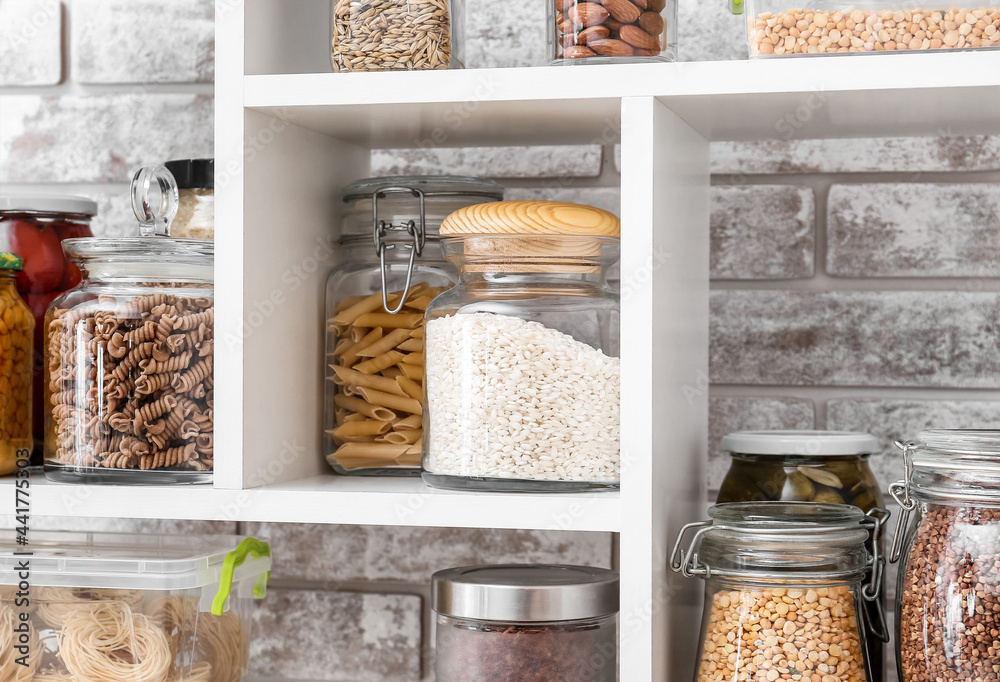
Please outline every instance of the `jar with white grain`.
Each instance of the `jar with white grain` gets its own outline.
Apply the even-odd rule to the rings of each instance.
[[[459,268],[459,284],[436,298],[427,309],[425,331],[425,390],[423,478],[430,485],[443,488],[506,491],[569,491],[618,488],[620,475],[620,415],[619,298],[606,282],[605,270],[617,260],[620,230],[618,217],[600,209],[582,205],[539,201],[507,201],[466,207],[449,215],[440,228],[446,257]]]

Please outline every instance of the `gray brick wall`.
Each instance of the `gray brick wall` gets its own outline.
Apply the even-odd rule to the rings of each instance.
[[[929,427],[1000,426],[1000,366],[996,351],[1000,322],[1000,137],[939,137],[918,139],[784,140],[715,143],[712,147],[712,367],[709,490],[716,491],[728,464],[720,442],[726,432],[746,428],[835,428],[869,430],[886,444],[874,467],[883,485],[900,476],[898,457],[888,441]],[[213,3],[209,0],[63,0],[0,0],[0,183],[86,193],[99,201],[98,235],[122,235],[133,229],[124,181],[128,170],[143,161],[212,154]],[[466,563],[515,560],[612,564],[612,539],[606,534],[70,519],[48,519],[47,527],[93,529],[260,534],[273,540],[277,562],[270,597],[256,607],[252,667],[257,674],[290,679],[409,681],[431,678],[427,578],[437,568]],[[620,210],[618,149],[589,146],[540,149],[376,150],[371,157],[375,172],[460,172],[498,177],[512,198],[553,198]],[[468,0],[468,65],[474,67],[544,64],[544,2]],[[745,59],[743,21],[727,14],[725,4],[680,0],[680,53],[682,60]]]

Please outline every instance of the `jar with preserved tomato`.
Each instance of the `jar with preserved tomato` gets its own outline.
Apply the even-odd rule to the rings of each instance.
[[[41,450],[44,437],[42,396],[43,366],[43,318],[50,303],[59,295],[78,284],[81,278],[79,269],[65,257],[61,243],[66,238],[92,237],[91,220],[97,212],[97,204],[90,199],[72,196],[33,194],[0,194],[0,252],[10,252],[23,258],[23,268],[17,275],[17,290],[34,317],[33,358],[33,423],[32,430],[36,448],[32,463],[41,464]]]
[[[23,269],[23,261],[19,256],[9,253],[0,253],[0,475],[10,474],[16,470],[18,460],[30,458],[32,444],[31,421],[32,406],[31,402],[32,344],[34,321],[31,312],[19,295],[15,283],[16,276]]]

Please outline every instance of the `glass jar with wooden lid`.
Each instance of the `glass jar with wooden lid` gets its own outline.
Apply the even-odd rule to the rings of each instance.
[[[465,207],[449,215],[440,227],[446,257],[459,271],[459,284],[434,300],[426,313],[425,439],[423,453],[424,480],[435,487],[505,491],[568,491],[619,487],[620,427],[619,297],[607,284],[605,272],[618,258],[620,220],[610,212],[584,205],[539,201],[509,201]]]

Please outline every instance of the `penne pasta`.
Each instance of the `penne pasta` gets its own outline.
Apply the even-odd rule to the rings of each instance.
[[[367,387],[390,393],[401,395],[408,395],[403,387],[393,379],[382,376],[368,374],[352,369],[331,364],[331,369],[335,372],[335,377],[329,377],[339,386],[346,386]]]
[[[425,311],[435,296],[427,295],[429,296],[423,296],[419,298],[412,301],[407,301],[407,306],[421,311]]]
[[[402,370],[399,369],[398,366],[392,366],[381,371],[380,374],[391,379],[394,379],[402,374]]]
[[[406,364],[424,366],[424,355],[421,351],[420,353],[410,353],[405,356],[400,362]]]
[[[332,319],[332,323],[336,324],[345,325],[355,324],[359,317],[382,307],[382,294],[378,292],[368,296],[351,306],[337,313]],[[393,294],[388,297],[391,306],[398,304],[399,298],[399,294]],[[369,325],[359,324],[359,326],[377,326],[375,325]]]
[[[369,312],[359,316],[355,322],[358,326],[371,327],[396,328],[404,328],[408,330],[421,324],[423,320],[423,315],[419,313],[403,313],[391,314],[383,312]]]
[[[418,401],[422,400],[422,388],[420,384],[404,375],[402,376],[396,377],[395,382],[398,388],[406,395]]]
[[[346,366],[351,366],[357,361],[359,351],[367,347],[381,339],[383,334],[381,328],[375,328],[360,341],[352,345],[340,358],[342,364]]]
[[[423,381],[424,375],[424,369],[422,365],[414,365],[405,363],[401,363],[397,365],[406,377],[419,381]]]
[[[381,442],[397,444],[405,444],[410,445],[419,441],[422,436],[422,430],[411,430],[400,432],[391,432],[379,435],[375,438],[375,442]]]
[[[366,402],[374,406],[386,408],[414,414],[422,414],[422,408],[419,400],[415,400],[407,396],[401,396],[359,386],[358,390]]]
[[[370,346],[359,351],[358,356],[366,358],[375,357],[396,348],[400,344],[406,341],[410,340],[410,330],[406,329],[393,329],[381,339]]]
[[[422,429],[422,415],[411,415],[407,417],[396,421],[392,425],[392,429],[396,431],[400,431],[416,429]]]
[[[339,302],[336,307],[336,312],[340,312],[366,299],[368,295],[358,295],[354,296],[348,296]]]
[[[354,368],[358,371],[368,374],[373,374],[391,366],[398,364],[405,356],[397,351],[390,351],[379,356],[357,364]]]
[[[346,469],[392,465],[412,447],[405,444],[375,443],[347,443],[337,448],[339,449],[329,457]]]
[[[424,326],[419,328],[415,329],[411,332],[411,338],[418,339],[424,339]]]
[[[338,419],[338,424],[361,421],[368,419],[365,415],[356,413],[346,414],[342,419]]]
[[[349,339],[354,343],[359,343],[361,340],[372,330],[366,327],[350,327]]]
[[[336,405],[356,413],[362,414],[372,419],[383,421],[391,421],[396,416],[391,409],[381,406],[371,404],[362,399],[346,395],[342,393],[339,393],[333,398]]]
[[[410,338],[396,346],[396,348],[401,351],[423,353],[424,349],[424,345],[423,340]]]

